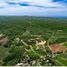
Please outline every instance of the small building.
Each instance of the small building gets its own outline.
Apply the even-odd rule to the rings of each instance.
[[[17,66],[23,66],[23,63],[17,63],[16,67]]]

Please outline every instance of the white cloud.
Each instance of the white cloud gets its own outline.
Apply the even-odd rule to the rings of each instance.
[[[50,7],[61,7],[63,5],[56,3],[52,2],[52,0],[5,0],[8,2],[20,3],[25,2],[29,2],[29,4],[33,5],[37,5]]]
[[[0,2],[0,7],[4,7],[7,6],[7,3],[3,2]]]
[[[58,2],[54,3],[54,2],[51,1],[53,0],[1,0],[0,3],[0,7],[6,7],[4,8],[0,8],[0,15],[30,15],[43,16],[67,16],[67,13],[66,15],[67,12],[67,8],[66,10],[67,6],[65,6],[65,5]],[[44,8],[41,8],[29,6],[28,7],[26,6],[20,6],[19,4],[15,5],[11,5],[6,2],[9,2],[20,3],[27,2],[31,5],[44,6]],[[57,8],[52,8],[52,7],[56,7]],[[48,8],[49,6],[51,8]],[[45,8],[46,6],[47,8]]]
[[[53,0],[0,0],[3,2],[0,2],[0,6],[6,6],[7,4],[7,2],[15,3],[20,3],[27,2],[31,5],[43,6],[48,7],[64,7],[66,6],[62,4],[57,2],[55,3],[51,1]],[[17,4],[17,5],[18,5],[19,4]],[[8,7],[8,6],[7,5],[7,7]]]

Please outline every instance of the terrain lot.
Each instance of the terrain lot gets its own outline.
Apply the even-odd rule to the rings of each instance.
[[[32,34],[35,35],[39,35],[37,36],[41,35],[41,36],[44,40],[48,40],[48,39],[52,34],[54,32],[53,38],[50,40],[50,45],[56,43],[62,43],[67,41],[67,19],[55,18],[51,18],[37,17],[19,17],[21,16],[17,17],[12,17],[6,16],[8,17],[0,17],[0,34],[5,34],[5,36],[8,36],[10,40],[10,42],[14,40],[14,38],[20,36],[21,34],[21,37],[23,33],[27,30]],[[59,65],[63,66],[67,66],[67,52],[64,54],[62,54],[58,55],[54,58],[57,65],[58,66]],[[0,60],[1,62],[4,58],[5,57],[7,56],[8,52],[10,47],[6,48],[2,46],[0,46]],[[67,47],[67,43],[63,43],[65,44],[63,45]]]

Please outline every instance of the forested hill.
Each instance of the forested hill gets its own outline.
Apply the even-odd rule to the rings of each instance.
[[[57,22],[66,23],[67,23],[67,19],[65,18],[55,18],[43,17],[39,17],[27,16],[0,16],[0,22],[17,22],[25,20],[23,21],[27,20],[25,21],[33,21],[31,20],[36,21],[37,20],[43,22],[43,21],[46,22],[50,22],[57,23],[55,22],[59,23]]]

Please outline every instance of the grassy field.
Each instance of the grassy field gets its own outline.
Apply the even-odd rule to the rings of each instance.
[[[2,60],[5,56],[6,58],[7,53],[8,55],[8,50],[10,49],[6,48],[2,47],[4,46],[0,46],[0,60]]]
[[[61,54],[55,57],[55,62],[56,60],[58,64],[62,66],[67,66],[67,54]]]

